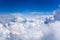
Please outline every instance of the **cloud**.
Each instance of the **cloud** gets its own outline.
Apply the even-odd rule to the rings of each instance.
[[[33,15],[52,15],[52,12],[32,12]]]
[[[60,5],[59,6],[60,8]]]
[[[25,16],[21,14],[17,13],[19,14],[14,13],[16,14],[10,14],[6,15],[8,14],[4,15],[0,15],[0,21],[1,19],[0,24],[0,39],[3,40],[60,40],[59,36],[60,38],[60,30],[59,32],[60,28],[60,24],[59,26],[60,22],[60,21],[57,21],[53,20],[55,21],[48,24],[46,24],[44,23],[45,19],[46,18],[50,19],[48,18],[52,17],[52,15],[48,15],[36,16]],[[49,22],[50,22],[50,21],[49,20]]]

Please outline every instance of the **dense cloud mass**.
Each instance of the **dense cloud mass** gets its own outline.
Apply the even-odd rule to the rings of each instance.
[[[34,16],[26,16],[18,14],[10,14],[2,15],[1,13],[0,18],[0,40],[60,40],[60,21],[56,21],[54,18],[54,16],[50,15]]]

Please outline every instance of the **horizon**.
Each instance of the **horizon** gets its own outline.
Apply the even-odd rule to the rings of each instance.
[[[60,9],[60,6],[59,5],[60,5],[60,0],[0,0],[0,15],[1,13],[6,14],[6,13],[9,14],[9,13],[22,13],[22,14],[26,14],[26,15],[28,14],[31,15],[31,12],[43,12],[42,14],[45,15],[45,14],[51,14],[51,13],[46,13],[46,12],[53,12],[54,10],[56,10],[56,9]],[[44,12],[45,12],[45,13]],[[39,14],[40,14],[40,13]]]

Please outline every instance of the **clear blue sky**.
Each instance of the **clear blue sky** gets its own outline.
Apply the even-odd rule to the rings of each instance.
[[[0,0],[0,12],[10,12],[8,13],[13,12],[31,12],[35,11],[40,12],[49,12],[54,10],[58,8],[59,8],[60,0]]]

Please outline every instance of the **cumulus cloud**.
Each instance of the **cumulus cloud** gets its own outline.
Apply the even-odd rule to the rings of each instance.
[[[16,13],[15,14],[6,14],[6,15],[0,15],[0,19],[1,21],[0,21],[0,40],[60,40],[59,36],[60,37],[60,25],[59,24],[60,24],[60,21],[55,21],[52,15],[43,15],[41,16],[41,15],[40,16],[25,16],[20,14],[16,14]],[[48,18],[49,21],[46,22],[50,22],[49,24],[45,24],[44,21],[46,21],[46,18]],[[54,22],[52,22],[53,20]],[[51,18],[52,17],[52,18]],[[51,19],[51,20],[50,19]]]

